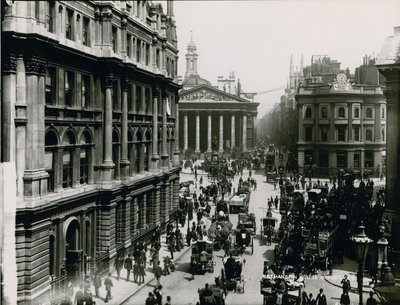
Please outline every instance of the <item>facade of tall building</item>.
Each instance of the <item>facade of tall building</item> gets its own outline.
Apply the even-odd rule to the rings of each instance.
[[[386,79],[386,88],[385,93],[387,100],[387,159],[386,182],[387,198],[386,200],[385,213],[388,217],[391,225],[391,232],[390,245],[393,249],[392,253],[396,255],[397,271],[399,271],[400,259],[400,238],[398,238],[400,231],[400,154],[399,146],[400,140],[400,109],[399,105],[400,101],[400,50],[398,47],[400,43],[400,26],[394,27],[394,35],[387,37],[377,58],[376,65],[380,72]]]
[[[197,70],[198,54],[196,44],[192,40],[188,43],[186,58],[186,73],[182,84],[184,89],[179,93],[179,133],[181,148],[182,151],[192,150],[197,154],[208,152],[217,151],[221,153],[227,150],[239,147],[245,152],[252,149],[256,144],[256,136],[255,129],[258,103],[254,102],[254,93],[246,93],[241,90],[240,82],[237,82],[233,73],[230,74],[228,78],[218,77],[218,85],[214,88],[210,82],[200,77]]]
[[[151,1],[14,1],[2,10],[2,50],[1,161],[15,163],[16,185],[16,224],[17,300],[11,300],[11,304],[47,304],[57,293],[56,289],[70,279],[76,285],[84,273],[104,273],[113,268],[115,257],[131,254],[135,244],[148,239],[158,225],[162,227],[170,220],[177,208],[179,187],[179,150],[176,126],[178,114],[177,100],[180,87],[176,80],[178,51],[172,0],[167,2],[167,13],[162,6]]]
[[[379,85],[351,85],[345,74],[340,73],[331,84],[316,83],[312,82],[299,86],[296,96],[298,115],[298,162],[300,172],[304,172],[307,167],[314,164],[317,166],[313,174],[320,176],[326,176],[335,174],[337,169],[351,169],[370,175],[379,176],[384,168],[384,159],[386,147],[386,102],[382,89]]]

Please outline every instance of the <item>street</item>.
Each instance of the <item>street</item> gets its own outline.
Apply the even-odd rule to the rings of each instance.
[[[270,264],[274,262],[274,256],[273,252],[275,243],[267,247],[264,239],[260,237],[261,224],[260,218],[266,215],[266,201],[268,197],[279,195],[279,191],[273,189],[273,184],[267,183],[264,175],[253,172],[253,176],[257,182],[257,189],[251,193],[249,212],[256,214],[257,233],[254,239],[254,254],[247,253],[243,256],[246,260],[243,271],[245,280],[244,293],[229,292],[225,300],[226,304],[262,304],[264,298],[260,293],[260,280],[262,276],[263,267],[263,261],[268,260]],[[216,264],[214,270],[214,274],[208,273],[204,275],[196,275],[193,281],[189,270],[191,253],[190,249],[185,248],[186,252],[176,261],[177,266],[177,270],[169,275],[161,278],[161,284],[163,287],[164,302],[167,296],[171,296],[172,300],[172,304],[195,304],[198,300],[198,289],[204,287],[205,283],[214,284],[216,277],[220,276],[224,251],[214,251],[214,260]],[[323,288],[329,304],[338,304],[339,302],[342,289],[327,282],[324,278],[324,271],[320,271],[320,273],[312,278],[307,279],[305,290],[307,294],[312,293],[314,297],[318,294],[320,288]],[[153,291],[155,287],[155,280],[154,280],[144,287],[121,304],[144,304],[149,292]],[[185,181],[194,179],[194,175],[183,172],[181,174],[181,181]],[[358,304],[358,294],[350,292],[349,294],[352,304]],[[230,214],[230,220],[233,224],[233,228],[236,228],[238,218],[237,214]],[[273,209],[273,217],[277,218],[279,224],[280,218],[279,211]],[[232,185],[237,187],[239,176],[236,176]],[[203,185],[209,184],[205,175]],[[248,177],[248,172],[244,172],[244,179]],[[292,291],[291,294],[297,295],[298,291]],[[333,276],[339,273],[334,270]],[[367,293],[363,298],[367,299]],[[194,190],[193,185],[190,190]]]

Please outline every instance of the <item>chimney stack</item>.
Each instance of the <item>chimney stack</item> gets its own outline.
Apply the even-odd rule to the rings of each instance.
[[[167,0],[167,15],[171,17],[174,17],[173,0]]]

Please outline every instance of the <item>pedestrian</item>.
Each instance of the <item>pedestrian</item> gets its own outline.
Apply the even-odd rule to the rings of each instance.
[[[313,299],[313,294],[311,293],[309,293],[307,305],[316,305],[316,302],[314,298]]]
[[[118,282],[120,278],[120,272],[123,266],[123,261],[124,261],[122,257],[118,256],[117,256],[115,260],[115,261],[114,265],[117,273],[117,278]]]
[[[93,300],[92,292],[91,292],[90,288],[84,293],[85,305],[91,305],[95,304]]]
[[[75,297],[74,304],[79,305],[83,305],[85,300],[84,295],[83,289],[83,285],[80,285],[80,289],[76,292]]]
[[[319,294],[317,295],[316,300],[315,299],[317,305],[327,305],[327,302],[325,294],[324,295],[322,287],[319,291]]]
[[[131,265],[133,265],[131,255],[129,254],[127,258],[125,260],[124,266],[127,271],[127,276],[126,281],[129,281],[130,276],[130,272],[131,272],[133,266]]]
[[[140,257],[141,261],[144,265],[144,268],[146,268],[147,260],[146,262],[147,258],[146,251],[143,246],[142,249],[140,251]]]
[[[134,263],[133,268],[134,283],[138,283],[137,282],[139,271],[139,267],[138,263],[139,259],[136,259]]]
[[[158,304],[156,302],[156,300],[152,292],[149,292],[148,296],[145,302],[145,305],[154,305]]]
[[[369,293],[370,297],[367,300],[366,305],[377,305],[378,303],[373,297],[374,294],[373,291],[370,291]]]
[[[94,277],[93,282],[95,289],[95,293],[96,297],[99,297],[99,289],[101,286],[101,280],[97,272],[96,272]]]
[[[170,274],[170,270],[171,260],[169,256],[165,256],[163,260],[164,264],[164,268],[163,273],[165,276]]]
[[[274,190],[277,190],[276,185],[277,187],[277,183],[275,179],[274,184]]]
[[[203,177],[201,176],[199,182],[201,186],[203,182]]]
[[[144,283],[144,278],[146,274],[145,270],[145,266],[143,262],[140,262],[138,265],[138,285],[142,285],[140,284]]]
[[[349,279],[348,279],[347,275],[344,275],[344,277],[341,281],[343,292],[348,292],[351,287]]]
[[[165,305],[172,305],[171,301],[171,297],[169,296],[166,297],[166,301]]]
[[[105,303],[112,299],[111,288],[112,290],[113,284],[113,283],[111,279],[111,272],[108,272],[108,274],[105,280],[104,279],[104,284],[107,292],[105,300]]]
[[[345,292],[343,292],[340,298],[340,305],[350,305],[350,299],[347,291]]]
[[[160,279],[162,275],[162,269],[160,265],[160,262],[158,261],[156,266],[155,266],[153,271],[157,282],[157,286],[161,285],[160,284]]]
[[[154,290],[153,292],[156,300],[156,304],[158,305],[162,305],[162,300],[163,294],[162,289],[162,285],[158,285]]]

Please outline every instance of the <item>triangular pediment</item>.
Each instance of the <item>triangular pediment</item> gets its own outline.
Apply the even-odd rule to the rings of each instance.
[[[184,90],[179,93],[180,101],[185,102],[232,102],[249,103],[250,101],[228,93],[208,85],[200,85],[193,88],[187,89],[189,90]]]

